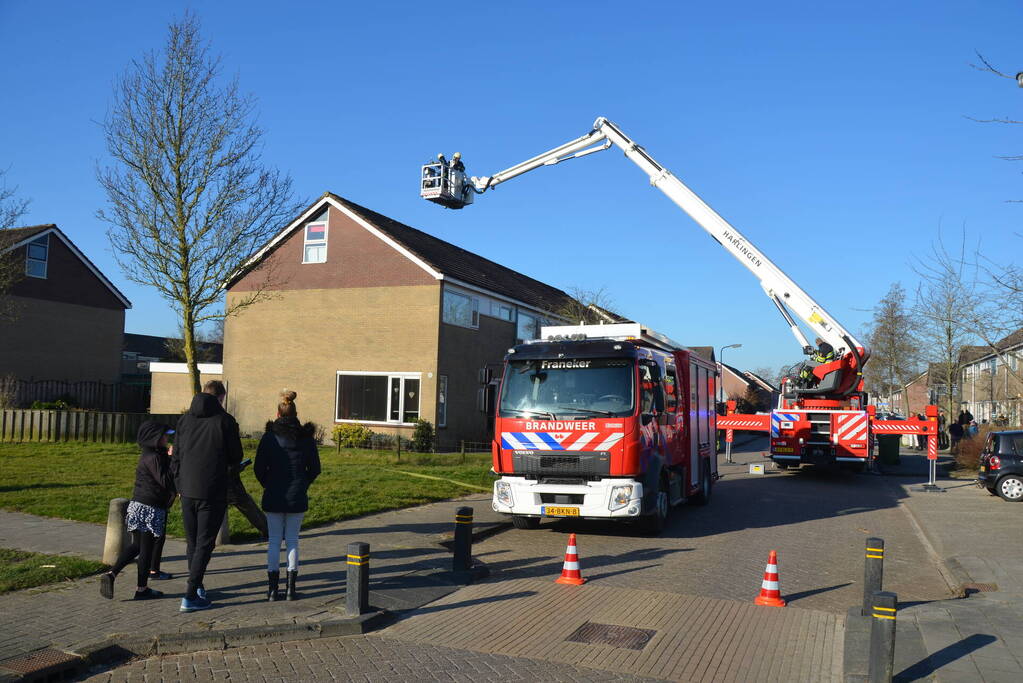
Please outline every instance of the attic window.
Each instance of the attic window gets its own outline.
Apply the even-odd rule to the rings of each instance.
[[[26,275],[32,277],[44,279],[47,277],[48,251],[48,247],[49,235],[48,234],[31,241],[27,246],[26,253]]]
[[[327,243],[328,229],[326,221],[322,222],[315,222],[306,224],[304,234],[304,243],[303,264],[316,263],[324,263],[327,259]]]

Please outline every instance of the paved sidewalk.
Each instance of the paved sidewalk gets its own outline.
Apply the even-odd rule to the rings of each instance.
[[[205,582],[215,609],[188,614],[178,612],[179,600],[185,589],[184,543],[170,538],[165,549],[163,568],[176,576],[172,580],[152,583],[168,597],[158,601],[135,602],[130,599],[133,593],[133,570],[130,566],[118,579],[114,601],[100,597],[97,577],[0,595],[0,613],[19,617],[7,620],[0,636],[0,661],[46,647],[77,648],[114,635],[152,636],[179,632],[208,631],[286,623],[314,623],[343,616],[346,567],[344,560],[347,543],[359,541],[371,543],[371,605],[395,611],[414,608],[457,589],[448,578],[438,575],[451,569],[451,553],[440,544],[451,536],[455,508],[466,504],[474,507],[477,530],[503,527],[507,522],[491,510],[489,494],[476,494],[464,498],[370,516],[304,531],[300,547],[299,601],[266,603],[266,544],[228,545],[215,550]],[[0,516],[0,546],[54,553],[74,551],[93,558],[102,554],[103,526],[49,519],[4,512]]]
[[[935,553],[945,564],[947,578],[954,588],[964,588],[969,597],[907,606],[900,610],[898,628],[918,633],[928,657],[902,669],[902,680],[913,680],[931,675],[940,681],[1023,681],[1023,538],[1020,505],[1007,503],[964,480],[938,479],[943,493],[921,492],[918,482],[894,481],[906,494],[901,503],[919,526]]]
[[[377,681],[381,682],[442,680],[469,683],[484,681],[543,681],[628,683],[654,680],[592,669],[570,664],[559,664],[527,658],[488,654],[393,639],[376,635],[367,635],[246,647],[223,651],[152,658],[129,664],[116,670],[99,673],[86,679],[91,683],[135,681],[176,683],[183,680],[280,681]]]
[[[687,595],[611,587],[603,585],[563,586],[549,580],[520,579],[477,583],[445,597],[381,632],[382,636],[455,648],[581,665],[614,672],[683,681],[841,681],[844,620],[838,615],[814,610],[758,607],[750,603]],[[623,628],[644,630],[647,640],[634,650],[619,641],[579,642],[580,629],[588,624],[607,625],[619,633]]]

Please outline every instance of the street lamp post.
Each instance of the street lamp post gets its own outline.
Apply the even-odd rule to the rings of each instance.
[[[719,397],[718,404],[722,404],[724,401],[723,380],[724,374],[724,367],[723,358],[724,350],[731,348],[741,348],[742,344],[740,343],[727,345],[720,348],[718,356],[721,369],[718,380],[718,393]],[[726,461],[730,463],[732,462],[731,453],[731,443],[726,441]]]

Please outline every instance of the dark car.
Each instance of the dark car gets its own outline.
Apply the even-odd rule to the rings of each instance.
[[[1023,431],[1003,431],[989,433],[980,458],[977,484],[986,488],[993,495],[998,495],[1007,501],[1016,502],[1023,501]]]

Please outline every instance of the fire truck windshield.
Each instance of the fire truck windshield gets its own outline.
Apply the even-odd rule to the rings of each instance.
[[[611,417],[631,415],[634,409],[634,362],[630,359],[614,358],[610,359],[560,359],[511,361],[507,364],[501,392],[500,417],[519,418],[525,415],[551,416],[554,420],[580,416],[606,416]]]

